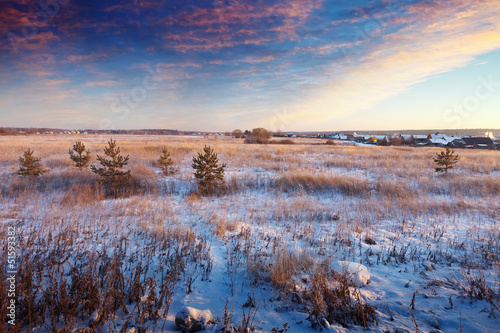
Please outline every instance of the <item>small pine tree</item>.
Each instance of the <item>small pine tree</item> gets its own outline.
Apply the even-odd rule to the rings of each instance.
[[[165,176],[173,173],[174,172],[174,168],[172,167],[173,163],[170,153],[165,146],[162,149],[162,154],[161,154],[159,159],[158,160],[159,166]]]
[[[90,154],[90,150],[85,150],[85,146],[82,142],[76,141],[72,149],[69,150],[69,153],[71,160],[75,162],[75,167],[79,168],[81,170],[80,171],[87,166],[91,158]]]
[[[224,171],[226,167],[226,164],[218,165],[219,161],[216,153],[208,146],[204,146],[204,154],[198,152],[198,157],[193,158],[192,168],[196,170],[194,175],[198,182],[198,188],[200,192],[204,195],[208,195],[213,193],[217,187],[223,183],[224,179]]]
[[[459,159],[458,155],[454,154],[454,152],[447,147],[446,146],[446,150],[441,152],[442,153],[436,153],[437,157],[433,159],[437,166],[435,169],[436,172],[442,172],[447,173],[449,169],[454,169],[454,164],[456,164],[457,163]]]
[[[29,176],[36,177],[38,176],[51,170],[47,169],[43,169],[43,168],[40,162],[42,158],[38,158],[33,155],[34,151],[29,148],[23,153],[23,156],[19,157],[20,167],[18,171],[18,175],[23,176]]]
[[[108,143],[108,147],[104,148],[104,154],[112,159],[107,159],[98,155],[97,156],[97,161],[103,166],[99,168],[95,166],[91,166],[91,170],[99,176],[96,180],[109,192],[113,194],[116,199],[118,196],[118,190],[125,185],[131,180],[131,170],[125,171],[122,169],[128,164],[129,156],[125,157],[121,156],[119,147],[116,146],[116,142],[111,139]]]

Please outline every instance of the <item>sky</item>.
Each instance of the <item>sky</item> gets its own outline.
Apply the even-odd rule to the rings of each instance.
[[[500,0],[285,0],[136,0],[132,1],[34,0],[1,0],[0,8],[0,127],[44,127],[78,129],[132,129],[155,128],[209,131],[226,131],[259,127],[285,131],[393,130],[406,129],[500,128]]]

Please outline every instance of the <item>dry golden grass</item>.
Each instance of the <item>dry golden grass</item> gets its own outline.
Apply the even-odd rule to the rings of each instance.
[[[370,191],[370,182],[366,179],[349,175],[329,174],[325,172],[314,172],[314,170],[300,169],[293,169],[279,175],[276,181],[278,187],[284,190],[290,189],[292,190],[299,189],[303,189],[307,191],[317,191],[336,190],[347,195],[367,195]]]
[[[130,154],[136,160],[145,160],[151,162],[157,159],[164,145],[168,148],[176,162],[190,162],[190,157],[202,149],[204,145],[211,145],[221,157],[225,156],[230,160],[235,162],[235,166],[242,165],[254,167],[260,167],[263,162],[270,164],[286,162],[288,164],[300,163],[309,164],[308,157],[322,157],[315,162],[329,168],[343,168],[369,170],[375,170],[382,169],[414,172],[415,170],[424,171],[432,170],[433,165],[432,158],[439,148],[377,147],[310,145],[303,144],[289,145],[245,145],[241,141],[223,138],[219,139],[208,139],[197,137],[155,136],[135,136],[117,135],[112,138],[117,141],[124,155]],[[0,157],[0,163],[8,165],[14,164],[25,149],[29,147],[35,150],[36,155],[43,158],[48,167],[66,167],[71,165],[68,155],[68,149],[78,140],[83,141],[91,151],[95,162],[95,154],[102,154],[103,148],[112,136],[62,136],[0,136],[0,146],[2,153]],[[498,151],[480,150],[457,150],[460,159],[459,168],[476,173],[500,172],[500,159]]]
[[[238,222],[239,221],[231,220],[225,217],[220,217],[218,213],[217,215],[211,217],[208,223],[212,226],[212,230],[214,234],[218,237],[222,239],[226,233],[235,231],[239,226]]]
[[[469,199],[485,198],[487,202],[493,203],[493,198],[500,193],[500,151],[458,150],[460,160],[456,170],[446,177],[435,175],[432,158],[439,148],[376,147],[309,145],[303,140],[294,145],[245,145],[243,141],[230,138],[179,137],[175,136],[114,136],[123,154],[131,157],[129,164],[134,180],[128,195],[162,194],[180,190],[179,186],[187,186],[194,190],[191,163],[192,157],[206,145],[211,145],[218,154],[220,159],[228,165],[226,183],[222,193],[228,195],[236,195],[242,191],[255,189],[261,187],[285,191],[336,192],[347,196],[376,197],[376,202],[388,197],[394,206],[414,212],[432,210],[443,204],[432,203],[434,196],[449,195],[456,197],[456,203],[447,203],[450,209],[469,207],[460,202]],[[62,191],[61,197],[67,198],[64,202],[73,202],[72,193],[80,187],[87,193],[83,197],[97,194],[89,187],[93,182],[93,175],[87,170],[79,172],[73,167],[68,156],[68,150],[76,140],[83,141],[92,152],[92,164],[96,164],[96,154],[102,154],[104,147],[111,136],[64,135],[54,136],[33,135],[29,136],[0,136],[0,162],[2,166],[0,191],[3,198],[25,196],[28,190],[40,193],[48,191]],[[42,158],[42,163],[53,171],[30,184],[17,178],[18,157],[29,147],[35,150],[35,155]],[[177,172],[165,183],[158,183],[161,178],[156,169],[156,161],[164,145],[172,154]],[[253,173],[253,169],[271,172],[270,176],[265,178]],[[91,199],[77,199],[83,202],[91,202]],[[381,211],[376,206],[373,211]]]

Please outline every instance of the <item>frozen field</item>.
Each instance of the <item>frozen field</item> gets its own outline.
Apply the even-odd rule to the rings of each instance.
[[[133,183],[119,199],[104,198],[90,171],[73,168],[68,153],[75,140],[82,140],[91,150],[93,162],[110,137],[68,136],[0,137],[0,231],[5,241],[8,227],[15,225],[18,239],[17,290],[17,330],[40,332],[70,331],[89,326],[88,332],[177,332],[174,315],[186,306],[211,311],[214,320],[205,327],[207,332],[218,332],[224,327],[230,332],[312,332],[316,331],[353,332],[500,332],[500,151],[457,150],[461,162],[448,176],[435,174],[432,158],[440,148],[334,146],[297,140],[295,145],[247,145],[241,140],[226,138],[134,136],[113,136],[124,155],[130,155]],[[222,162],[227,164],[225,189],[218,196],[204,197],[198,195],[190,160],[207,144],[214,148]],[[16,176],[19,156],[30,146],[51,171],[32,182]],[[164,144],[172,153],[177,173],[167,177],[162,176],[155,165]],[[3,290],[7,290],[5,269],[0,272]],[[1,304],[7,304],[6,293],[0,293]],[[7,318],[7,309],[2,305],[2,318]]]

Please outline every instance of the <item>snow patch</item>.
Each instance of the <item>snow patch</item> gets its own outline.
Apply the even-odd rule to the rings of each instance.
[[[186,307],[177,312],[175,319],[175,323],[178,329],[184,332],[196,332],[205,329],[205,326],[213,322],[213,318],[212,314],[210,310],[200,310],[190,307]]]
[[[368,272],[367,268],[363,265],[358,263],[346,261],[339,261],[332,263],[332,268],[338,272],[342,272],[346,271],[349,275],[350,274],[352,279],[354,283],[357,287],[361,287],[367,284],[370,278],[370,274]]]

